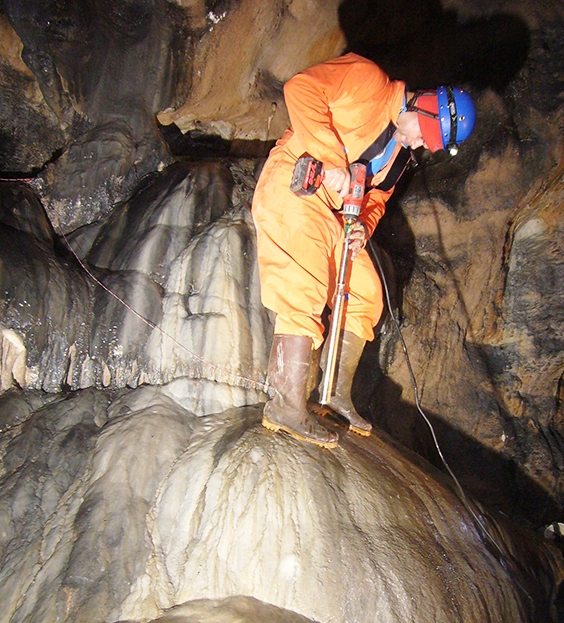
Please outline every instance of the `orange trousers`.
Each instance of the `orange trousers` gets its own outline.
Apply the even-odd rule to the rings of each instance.
[[[285,145],[278,145],[272,151],[265,165],[254,193],[252,213],[257,232],[257,244],[262,303],[276,314],[275,333],[308,336],[312,338],[316,349],[322,344],[324,330],[322,315],[326,305],[332,305],[343,248],[344,232],[342,222],[334,211],[342,203],[337,194],[322,187],[313,195],[299,198],[289,189],[296,158]],[[370,342],[374,336],[373,328],[378,322],[383,310],[383,295],[381,281],[367,252],[363,249],[352,262],[343,328]]]

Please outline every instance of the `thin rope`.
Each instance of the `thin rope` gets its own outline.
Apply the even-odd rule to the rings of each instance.
[[[254,389],[268,394],[269,386],[266,382],[264,383],[248,377],[230,372],[219,366],[208,361],[190,350],[169,333],[141,314],[120,297],[95,276],[73,249],[64,232],[60,231],[58,232],[65,242],[65,243],[82,268],[92,280],[150,328],[157,331],[162,335],[169,339],[192,358],[211,369],[218,372],[218,378],[230,381],[233,385],[250,389]]]

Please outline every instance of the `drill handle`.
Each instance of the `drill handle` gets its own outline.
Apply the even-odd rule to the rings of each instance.
[[[300,196],[315,194],[323,182],[325,175],[325,169],[323,163],[304,153],[296,162],[290,187],[291,191]],[[365,192],[366,176],[366,165],[358,162],[349,166],[350,178],[349,190],[343,201],[343,215],[346,220],[356,220],[360,213]]]
[[[362,163],[357,162],[350,165],[350,182],[349,191],[343,201],[343,209],[342,207],[343,217],[347,220],[357,220],[361,210],[365,192],[366,176],[366,165]]]

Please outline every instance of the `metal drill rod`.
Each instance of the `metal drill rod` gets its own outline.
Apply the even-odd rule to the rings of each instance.
[[[338,344],[346,294],[345,290],[348,267],[350,259],[350,236],[351,226],[357,218],[345,219],[345,233],[343,249],[338,278],[334,299],[334,303],[327,340],[327,361],[320,388],[320,397],[319,401],[321,405],[327,405],[330,401],[332,393],[337,358]]]

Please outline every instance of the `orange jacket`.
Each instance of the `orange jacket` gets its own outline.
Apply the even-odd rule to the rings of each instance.
[[[380,68],[371,61],[353,53],[345,55],[309,68],[290,79],[284,87],[284,94],[292,126],[278,142],[299,157],[305,152],[323,162],[326,168],[347,167],[350,163],[355,162],[386,128],[390,122],[396,122],[402,107],[406,83],[391,80]],[[385,203],[394,189],[387,192],[374,190],[367,193],[361,218],[371,235],[385,210]]]
[[[348,55],[314,66],[295,76],[285,85],[285,95],[292,125],[272,150],[260,176],[253,198],[253,216],[257,233],[257,249],[263,305],[276,313],[275,333],[312,336],[316,348],[323,342],[322,314],[326,304],[331,305],[343,239],[343,226],[337,215],[343,203],[337,193],[322,185],[315,195],[299,197],[289,190],[296,160],[306,152],[323,162],[327,168],[345,167],[356,160],[399,115],[402,106],[405,87],[404,83],[391,81],[374,63],[354,54]],[[372,329],[380,317],[383,307],[381,283],[367,252],[363,249],[352,263],[345,323],[346,329],[367,340],[373,339]],[[385,203],[391,193],[374,190],[366,194],[360,217],[371,235],[385,209]]]

